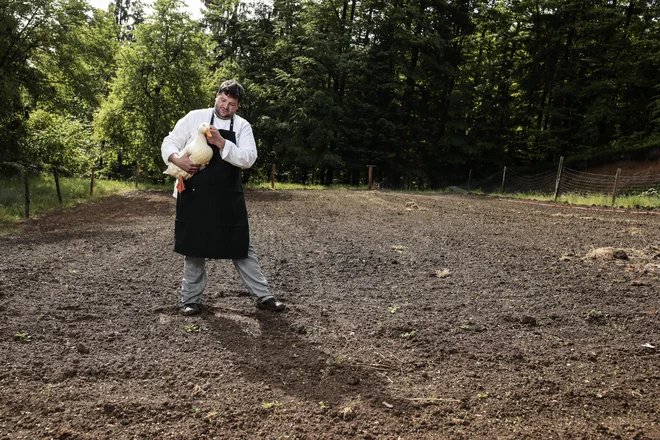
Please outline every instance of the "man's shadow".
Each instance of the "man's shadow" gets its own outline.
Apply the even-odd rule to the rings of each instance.
[[[348,360],[342,359],[315,347],[303,338],[300,329],[292,328],[285,313],[280,314],[258,311],[254,314],[225,313],[210,311],[203,318],[224,347],[237,355],[236,366],[242,371],[245,378],[255,383],[262,383],[273,388],[279,388],[285,393],[318,404],[322,402],[333,405],[344,403],[359,396],[360,401],[381,410],[392,410],[393,415],[397,415],[408,409],[410,402],[394,397],[387,393],[385,377],[376,370],[365,367]]]

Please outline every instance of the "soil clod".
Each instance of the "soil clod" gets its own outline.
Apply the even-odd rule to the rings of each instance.
[[[526,315],[521,317],[520,322],[525,325],[532,327],[537,325],[537,321],[536,318],[531,316]]]

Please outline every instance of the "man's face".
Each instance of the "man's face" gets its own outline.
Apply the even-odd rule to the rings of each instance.
[[[230,119],[235,113],[239,109],[239,104],[238,99],[230,97],[223,92],[216,95],[215,110],[218,116],[223,119]]]

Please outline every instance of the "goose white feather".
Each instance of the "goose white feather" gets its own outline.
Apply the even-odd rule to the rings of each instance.
[[[189,159],[194,163],[200,166],[200,170],[204,168],[210,161],[213,155],[213,151],[207,143],[207,137],[210,137],[210,124],[206,123],[199,124],[196,138],[176,154],[180,157],[188,153],[190,154]],[[162,173],[169,175],[178,179],[177,189],[181,192],[184,188],[183,181],[189,179],[193,174],[187,172],[180,168],[172,162],[168,162],[168,168]]]

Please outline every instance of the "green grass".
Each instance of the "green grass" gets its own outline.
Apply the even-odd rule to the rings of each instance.
[[[63,201],[62,209],[68,209],[89,200],[95,200],[113,194],[136,190],[133,182],[95,179],[94,194],[91,198],[89,192],[90,179],[86,178],[60,178],[60,185]],[[2,190],[0,194],[0,233],[5,233],[18,223],[24,219],[25,206],[24,201],[24,186],[22,178],[17,177],[8,179],[0,179]],[[31,176],[29,181],[30,195],[30,218],[37,218],[43,214],[60,208],[53,176],[49,174]],[[275,190],[320,190],[331,189],[364,190],[367,186],[352,187],[348,185],[334,185],[330,186],[312,185],[306,185],[276,182]],[[172,182],[163,185],[147,184],[140,183],[140,190],[169,190],[173,189]],[[257,189],[271,189],[270,182],[256,182],[248,184],[248,188]]]
[[[95,180],[94,195],[90,198],[89,191],[90,180],[86,178],[60,178],[60,184],[63,200],[63,208],[67,209],[89,200],[94,200],[108,195],[136,190],[133,182]],[[24,219],[24,188],[22,179],[17,177],[9,179],[0,179],[0,233],[5,233],[18,223]],[[48,174],[31,176],[30,181],[30,218],[36,218],[43,214],[60,208],[57,197],[54,178]],[[559,196],[557,202],[575,205],[611,207],[611,195],[589,195],[568,194]],[[660,208],[660,197],[656,196],[629,195],[617,197],[614,208]],[[275,190],[366,190],[367,186],[334,185],[328,186],[285,183],[275,182]],[[510,193],[494,193],[490,196],[539,201],[552,201],[554,195],[535,192],[514,194]],[[140,184],[140,190],[154,189],[161,190],[171,190],[173,185],[169,182],[163,185]],[[252,182],[247,187],[253,189],[271,189],[270,182]],[[418,193],[418,191],[407,191],[411,193]]]
[[[595,194],[591,195],[569,194],[565,194],[558,197],[557,202],[573,205],[584,206],[589,206],[612,207],[612,199],[611,195]],[[660,197],[654,196],[629,195],[627,196],[618,196],[613,207],[620,208],[631,208],[635,209],[646,208],[660,208]],[[326,189],[365,190],[369,188],[365,185],[354,187],[347,185],[333,185],[329,186],[313,185],[305,185],[289,183],[283,183],[275,182],[275,190],[328,190]],[[547,202],[553,201],[554,195],[540,192],[528,192],[526,193],[489,193],[490,196],[516,199],[531,200]],[[442,190],[431,190],[417,191],[413,190],[405,191],[401,190],[397,192],[416,194],[436,194],[455,193],[457,192]],[[271,182],[258,182],[249,184],[248,187],[254,189],[271,189]],[[481,195],[486,194],[480,190],[473,190],[470,194],[477,194]]]
[[[640,209],[641,208],[660,208],[660,197],[654,196],[631,195],[619,196],[616,199],[614,205],[612,205],[612,196],[600,194],[587,195],[571,194],[564,194],[557,197],[557,202],[573,205],[586,206],[591,206]],[[530,192],[528,193],[518,193],[514,194],[510,193],[492,193],[491,196],[518,199],[544,201],[553,201],[554,195],[536,192]]]
[[[317,185],[306,185],[291,183],[285,183],[275,182],[275,190],[366,190],[368,189],[367,185],[360,186],[340,185],[339,184],[327,186]],[[271,189],[271,182],[251,182],[246,186],[251,189]]]
[[[94,195],[89,197],[90,180],[86,178],[66,178],[60,178],[60,186],[63,202],[62,208],[67,209],[90,199],[94,200],[112,194],[135,190],[134,182],[124,182],[95,179]],[[3,189],[0,193],[0,230],[8,230],[25,218],[24,184],[22,178],[0,179],[0,185]],[[36,218],[43,214],[60,208],[57,196],[55,181],[52,176],[46,174],[31,176],[29,180],[30,200],[30,218]],[[144,184],[140,184],[140,189],[170,189],[171,185],[164,186]]]

